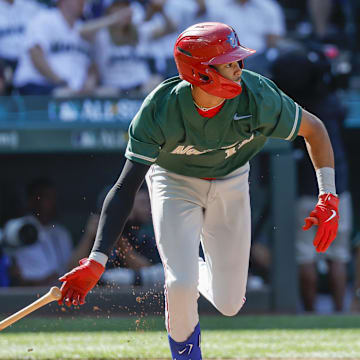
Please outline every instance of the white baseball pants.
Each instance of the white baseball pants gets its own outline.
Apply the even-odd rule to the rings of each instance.
[[[248,163],[225,177],[210,181],[176,174],[156,165],[151,166],[146,178],[150,195],[154,228],[158,249],[163,263],[165,274],[165,314],[167,331],[176,342],[185,341],[192,333],[199,320],[197,302],[199,291],[223,314],[229,316],[235,315],[240,309],[245,301],[245,295],[249,261],[251,235],[249,186],[248,181],[249,165]],[[199,248],[201,240],[206,262],[199,259]]]

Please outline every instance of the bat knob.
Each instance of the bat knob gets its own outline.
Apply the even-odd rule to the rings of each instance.
[[[60,300],[62,296],[61,290],[57,287],[54,286],[53,288],[52,286],[49,292],[51,296],[54,300]]]

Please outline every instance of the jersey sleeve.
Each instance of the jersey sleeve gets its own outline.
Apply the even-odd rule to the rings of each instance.
[[[258,125],[258,130],[266,137],[278,138],[293,141],[297,136],[301,121],[302,111],[301,107],[275,85],[271,80],[261,77],[260,82],[260,90],[256,97],[256,109]]]
[[[29,25],[26,31],[26,41],[25,45],[27,50],[37,45],[41,46],[42,49],[46,52],[48,51],[49,43],[49,39],[52,35],[52,31],[45,31],[45,29],[51,29],[51,23],[52,15],[50,10],[42,10],[34,19]]]
[[[159,125],[156,121],[156,105],[149,96],[144,101],[140,109],[132,121],[129,128],[129,139],[125,154],[125,158],[147,165],[151,165],[156,162],[159,153],[165,141],[162,131]]]

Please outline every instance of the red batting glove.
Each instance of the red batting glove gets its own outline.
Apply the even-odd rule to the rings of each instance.
[[[62,305],[64,299],[66,306],[76,305],[80,304],[81,305],[85,303],[85,298],[87,294],[96,284],[102,275],[105,269],[103,265],[96,261],[92,259],[91,260],[84,258],[79,261],[80,265],[64,275],[59,280],[63,283],[61,287],[62,296],[58,303],[60,305]]]
[[[315,207],[315,209],[311,212],[309,217],[305,218],[305,225],[303,226],[303,230],[307,230],[314,225],[319,225],[313,242],[317,252],[325,252],[335,238],[337,233],[339,218],[338,210],[339,200],[337,196],[328,193],[320,195],[318,202]]]

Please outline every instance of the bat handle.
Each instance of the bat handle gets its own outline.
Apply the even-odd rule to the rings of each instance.
[[[46,294],[29,305],[10,316],[4,320],[0,322],[0,331],[4,329],[32,312],[49,303],[60,299],[62,295],[60,289],[56,287],[52,287]]]

